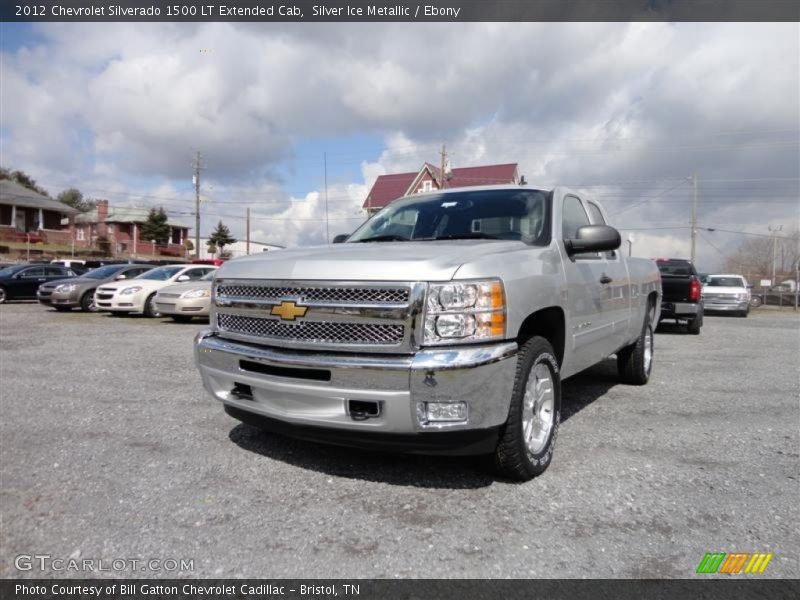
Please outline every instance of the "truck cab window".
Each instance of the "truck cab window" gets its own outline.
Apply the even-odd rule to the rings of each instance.
[[[579,199],[574,196],[566,196],[563,201],[562,216],[562,237],[565,239],[572,239],[576,237],[577,230],[583,226],[590,225],[589,219]]]

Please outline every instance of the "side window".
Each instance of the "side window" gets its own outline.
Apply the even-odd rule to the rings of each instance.
[[[194,281],[199,279],[205,274],[206,270],[204,269],[192,269],[184,273],[184,274],[188,276],[190,280]]]
[[[592,202],[588,202],[587,205],[591,219],[592,224],[599,225],[605,225],[606,223],[598,206]]]
[[[45,267],[45,275],[49,277],[58,276],[67,276],[66,270],[58,267]]]
[[[589,219],[579,199],[574,196],[566,196],[563,201],[562,216],[562,238],[569,239],[575,238],[577,229],[590,224]]]
[[[35,278],[44,277],[45,272],[43,267],[36,267],[38,268],[33,268],[23,271],[21,278]]]

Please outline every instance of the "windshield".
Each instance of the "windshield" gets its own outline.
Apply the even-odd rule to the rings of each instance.
[[[126,267],[128,265],[107,265],[88,271],[81,276],[82,278],[99,279],[105,279],[112,276],[119,271]]]
[[[393,202],[375,215],[350,236],[347,242],[418,241],[479,238],[484,239],[517,240],[534,245],[546,245],[549,241],[549,215],[550,193],[537,190],[522,189],[466,191],[411,197]]]
[[[706,285],[712,287],[745,287],[744,281],[738,277],[709,277],[706,282]]]
[[[169,279],[185,268],[185,266],[177,265],[175,266],[165,266],[152,269],[143,274],[133,279],[143,279],[164,281]]]

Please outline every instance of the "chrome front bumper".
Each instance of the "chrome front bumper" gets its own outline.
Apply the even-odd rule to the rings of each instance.
[[[735,312],[747,311],[749,307],[749,301],[747,300],[731,302],[715,302],[706,300],[704,303],[704,310],[707,311],[737,311]]]
[[[209,329],[197,334],[194,347],[195,363],[200,371],[205,388],[226,406],[290,424],[365,433],[406,434],[483,430],[500,427],[507,420],[516,367],[517,343],[509,342],[488,345],[427,349],[412,355],[349,354],[332,352],[294,351],[237,342],[219,337]],[[417,413],[419,403],[460,402],[467,403],[467,418],[463,422],[421,423]],[[348,401],[380,402],[381,410],[378,416],[356,421],[348,412]],[[237,384],[252,389],[252,398],[243,398],[233,391]]]

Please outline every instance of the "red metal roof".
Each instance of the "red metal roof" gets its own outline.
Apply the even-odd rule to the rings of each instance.
[[[439,175],[439,169],[426,163],[418,172],[382,175],[377,178],[370,191],[363,205],[363,209],[374,208],[382,208],[394,200],[412,192],[409,188],[423,169],[429,167],[437,179]],[[463,187],[512,183],[516,183],[517,167],[516,163],[456,168],[452,169],[452,176],[447,181],[447,187]]]

